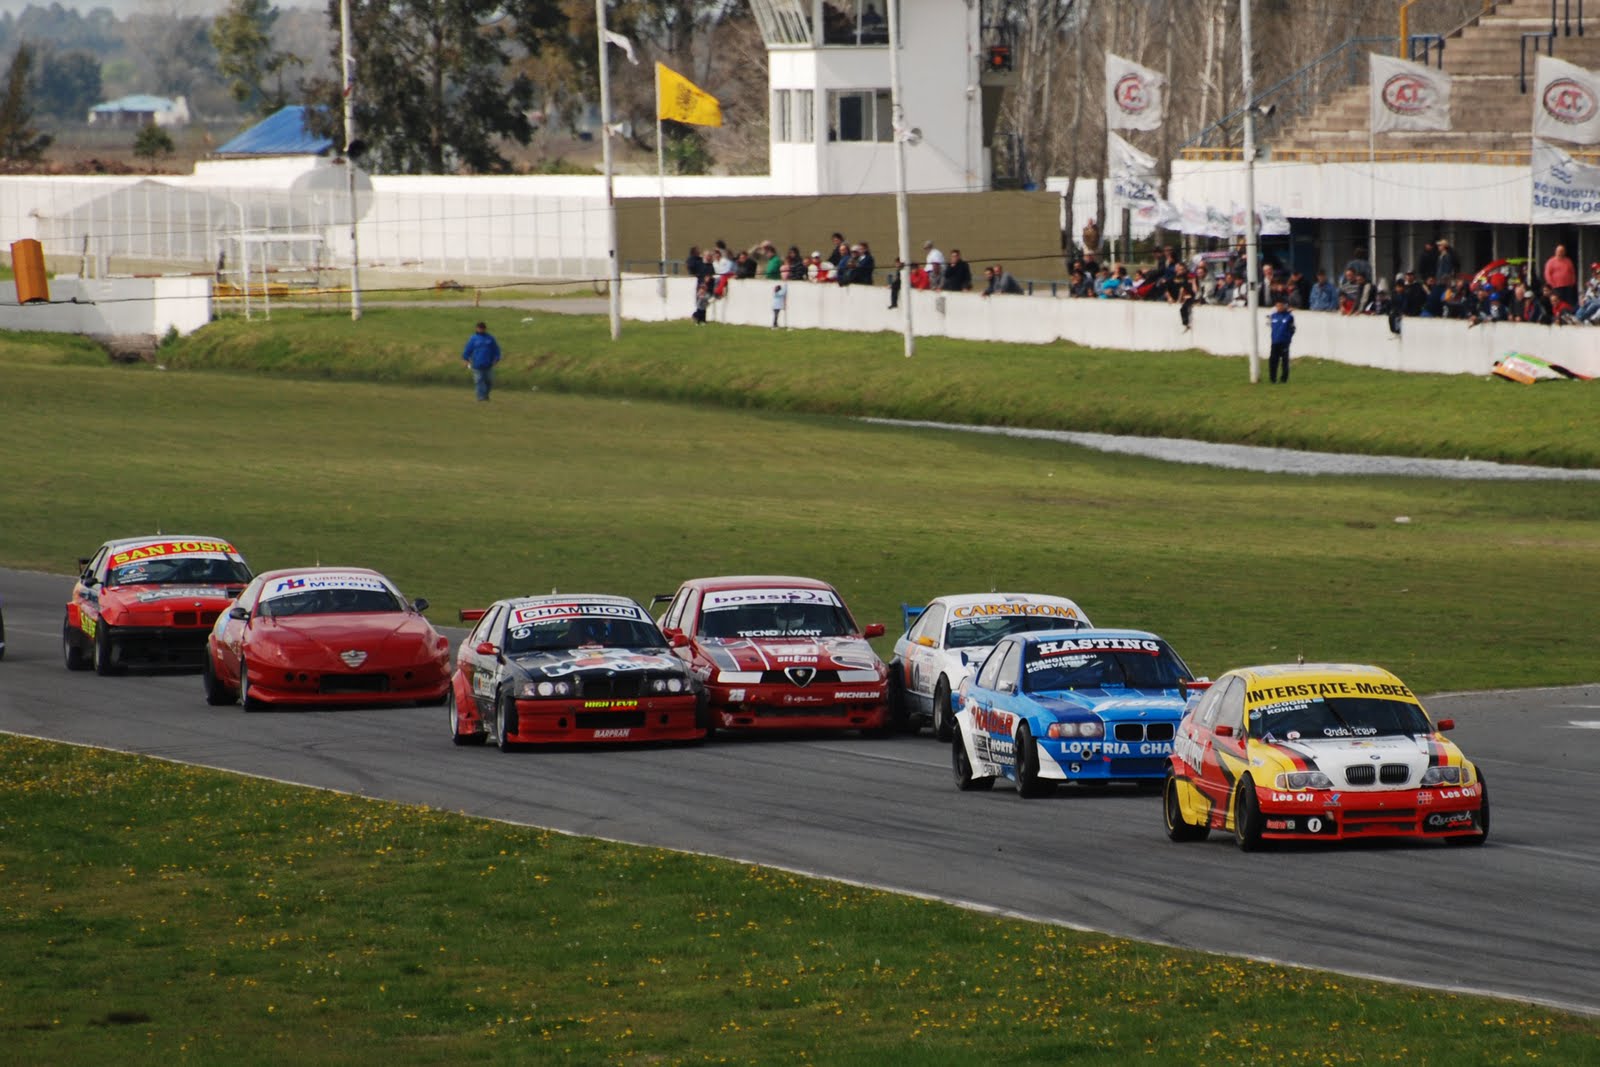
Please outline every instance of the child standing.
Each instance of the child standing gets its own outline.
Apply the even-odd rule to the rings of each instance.
[[[1269,318],[1271,347],[1269,361],[1269,377],[1272,384],[1279,381],[1279,369],[1281,364],[1282,381],[1286,384],[1289,378],[1290,343],[1295,331],[1294,317],[1288,308],[1286,296],[1280,292],[1275,304],[1275,309]]]
[[[782,284],[774,285],[772,301],[772,309],[773,315],[772,328],[778,328],[780,317],[785,309],[786,301],[786,286]]]
[[[702,278],[697,286],[695,297],[695,304],[692,317],[696,324],[704,324],[706,317],[706,313],[710,298],[710,279]]]

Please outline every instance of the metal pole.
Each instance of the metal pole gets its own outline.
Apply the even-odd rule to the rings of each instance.
[[[605,0],[596,0],[597,27],[604,178],[606,209],[606,229],[608,260],[610,335],[612,340],[619,340],[621,325],[620,268],[617,245],[617,229],[613,177],[613,165],[608,52]]]
[[[1255,153],[1255,111],[1251,24],[1251,0],[1240,0],[1242,81],[1245,105],[1243,150],[1246,163],[1246,229],[1247,311],[1249,322],[1249,379],[1252,384],[1260,381],[1259,323],[1257,317],[1260,306],[1258,252],[1258,229],[1256,213],[1254,171]]]
[[[347,205],[350,216],[351,270],[351,321],[359,321],[362,316],[357,225],[355,161],[350,157],[349,147],[355,139],[354,100],[354,60],[351,48],[352,32],[349,0],[340,0],[340,32],[343,82],[343,117],[347,187]]]
[[[658,120],[656,133],[658,173],[659,228],[660,234],[660,256],[658,266],[658,294],[664,302],[667,294],[666,264],[667,260],[667,227],[664,164],[663,123],[660,118],[659,79],[658,74],[656,90]]]
[[[888,20],[892,113],[894,140],[896,184],[896,207],[898,238],[899,281],[903,312],[904,356],[910,359],[915,353],[915,339],[913,327],[913,291],[909,283],[911,261],[906,184],[906,138],[909,133],[902,104],[899,59],[898,1],[888,3]]]

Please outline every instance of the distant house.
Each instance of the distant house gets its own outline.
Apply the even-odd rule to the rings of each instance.
[[[182,95],[174,99],[143,94],[135,94],[93,106],[88,115],[88,122],[94,125],[139,128],[152,124],[162,127],[180,127],[188,124],[190,116],[186,100]]]
[[[214,158],[244,158],[272,156],[326,155],[334,146],[331,138],[312,132],[309,126],[310,109],[296,104],[284,107],[233,138],[211,153]]]

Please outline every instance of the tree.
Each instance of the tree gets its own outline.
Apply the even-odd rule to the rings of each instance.
[[[40,160],[53,139],[50,135],[39,133],[32,125],[32,108],[29,100],[30,80],[35,51],[25,43],[16,49],[6,80],[5,94],[0,100],[0,161],[30,163]]]
[[[217,53],[219,73],[227,80],[232,97],[249,111],[262,115],[274,113],[289,102],[290,94],[285,84],[287,68],[303,64],[299,56],[273,48],[273,29],[281,13],[266,0],[231,0],[228,9],[213,21],[208,36]]]
[[[34,81],[34,90],[41,113],[57,118],[83,121],[91,108],[101,100],[102,81],[100,63],[93,53],[79,50],[55,53],[46,51],[39,56],[39,69]]]
[[[172,154],[176,147],[172,138],[166,130],[152,122],[142,127],[136,137],[133,147],[134,156],[153,161],[158,157]]]

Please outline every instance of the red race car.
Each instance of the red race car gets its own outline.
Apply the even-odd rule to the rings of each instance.
[[[79,559],[81,572],[65,612],[62,641],[64,663],[68,670],[83,670],[91,666],[101,675],[119,673],[128,665],[195,668],[202,665],[208,630],[252,577],[247,564],[232,543],[218,537],[155,535],[109,540],[91,557]]]
[[[708,693],[710,731],[717,729],[857,729],[881,734],[892,729],[887,702],[887,669],[866,639],[884,634],[881,622],[859,629],[837,591],[825,582],[809,578],[777,576],[732,576],[687,580],[671,598],[659,622],[673,647]]]
[[[316,567],[270,571],[255,578],[217,624],[209,636],[203,678],[206,701],[214,706],[238,701],[247,712],[266,705],[443,703],[447,693],[450,668],[449,643],[423,616],[427,601],[408,602],[385,576],[365,568]]]

